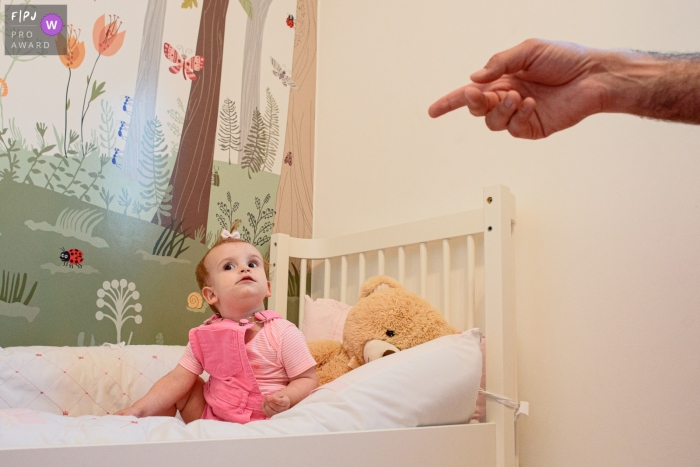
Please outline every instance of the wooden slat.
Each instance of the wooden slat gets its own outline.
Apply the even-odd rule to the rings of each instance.
[[[288,285],[289,249],[290,238],[288,234],[277,233],[272,236],[270,247],[270,268],[269,275],[272,286],[272,295],[268,301],[268,305],[269,309],[274,310],[286,319]]]
[[[398,279],[400,284],[405,285],[405,250],[403,246],[398,247]]]
[[[341,281],[340,298],[340,302],[347,303],[347,268],[348,270],[347,256],[341,256]]]
[[[484,187],[484,281],[486,285],[484,298],[485,310],[485,333],[488,337],[489,350],[486,354],[486,390],[518,401],[516,360],[515,291],[515,278],[512,231],[514,208],[514,199],[507,188],[500,185]],[[497,426],[497,465],[501,467],[517,467],[518,463],[515,450],[515,423],[513,410],[493,401],[487,401],[487,422],[495,422]]]
[[[384,275],[385,273],[385,257],[384,250],[381,249],[377,251],[378,271],[378,275]]]
[[[450,262],[450,244],[448,239],[443,239],[442,243],[443,263],[443,273],[442,281],[443,285],[442,289],[443,295],[443,307],[442,311],[443,315],[448,322],[451,322],[450,309],[450,271],[451,267]]]
[[[359,277],[359,287],[361,287],[365,281],[366,275],[366,263],[365,254],[360,252],[358,261]]]
[[[307,259],[301,259],[300,272],[300,281],[299,306],[299,310],[298,325],[299,329],[302,329],[303,320],[305,312],[305,298],[307,275],[307,268],[308,266]]]
[[[330,259],[326,258],[324,262],[324,298],[330,298],[330,288],[331,270],[331,266]]]
[[[421,242],[420,245],[420,296],[425,299],[427,295],[427,246],[425,242]]]
[[[473,235],[467,235],[467,281],[466,286],[467,294],[467,329],[475,328],[475,244]]]

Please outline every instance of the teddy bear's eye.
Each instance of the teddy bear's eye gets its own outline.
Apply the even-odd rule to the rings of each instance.
[[[394,337],[395,333],[394,330],[389,329],[389,330],[386,331],[386,335],[389,337]]]

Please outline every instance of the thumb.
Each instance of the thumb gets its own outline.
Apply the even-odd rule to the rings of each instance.
[[[483,69],[477,71],[470,76],[471,80],[476,83],[488,83],[496,80],[505,74],[513,74],[525,69],[530,62],[535,59],[540,52],[546,45],[544,41],[533,39],[529,39],[514,47],[496,54],[491,57]]]

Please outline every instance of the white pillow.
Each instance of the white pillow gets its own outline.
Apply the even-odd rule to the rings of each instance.
[[[481,377],[482,356],[479,346],[481,333],[477,328],[463,333],[445,336],[415,347],[387,356],[364,365],[319,388],[295,407],[276,416],[271,420],[281,420],[287,418],[304,417],[322,425],[331,431],[361,430],[468,423],[474,411]]]

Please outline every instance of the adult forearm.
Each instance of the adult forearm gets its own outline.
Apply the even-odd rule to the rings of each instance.
[[[627,51],[615,51],[611,52],[600,52],[601,69],[605,72],[598,74],[604,94],[605,111],[634,114],[644,117],[686,123],[700,124],[700,54],[664,54],[649,52]]]

